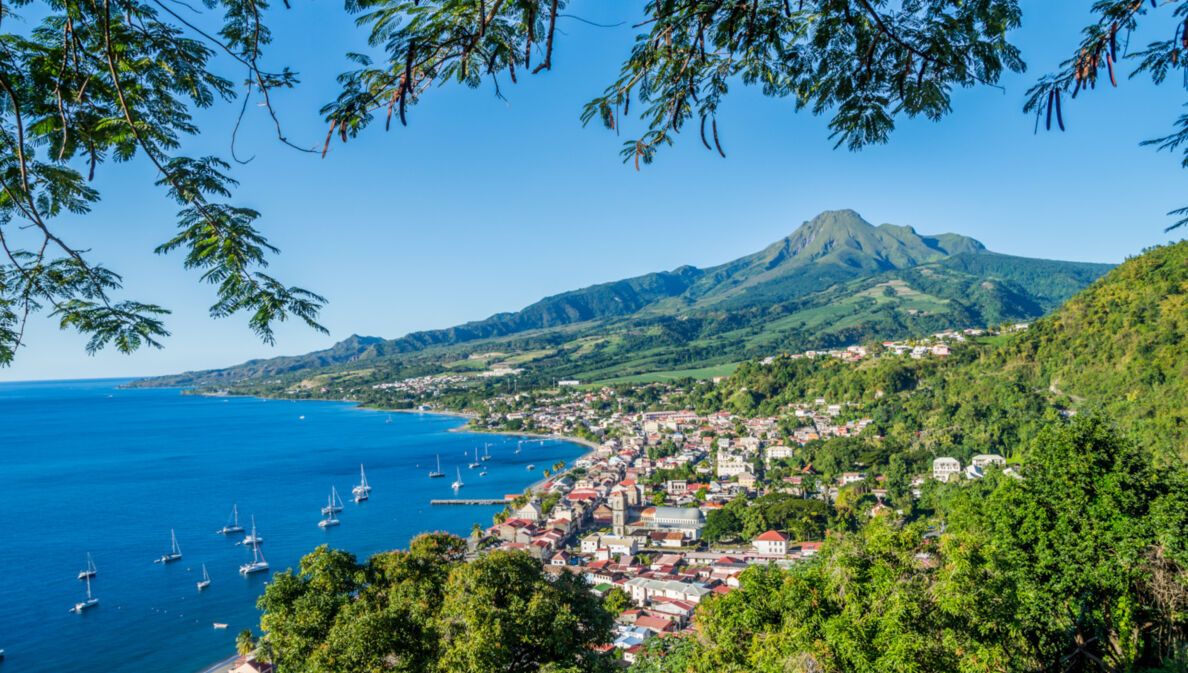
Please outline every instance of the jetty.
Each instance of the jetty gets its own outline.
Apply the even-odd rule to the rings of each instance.
[[[509,500],[502,498],[494,499],[434,499],[430,501],[430,505],[505,505],[509,503]]]

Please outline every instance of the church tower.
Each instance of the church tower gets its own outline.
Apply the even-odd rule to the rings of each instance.
[[[625,535],[626,531],[626,508],[623,493],[619,492],[615,492],[609,496],[609,503],[612,510],[612,530],[614,535],[619,536]]]

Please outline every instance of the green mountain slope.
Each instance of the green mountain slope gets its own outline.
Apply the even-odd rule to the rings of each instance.
[[[864,413],[878,420],[874,433],[888,437],[882,451],[901,451],[922,471],[936,455],[950,455],[963,460],[987,450],[1013,456],[1033,439],[1051,413],[1103,412],[1111,422],[1162,461],[1188,461],[1188,241],[1147,251],[1117,267],[1048,316],[1034,321],[1026,331],[960,350],[948,359],[882,358],[850,366],[832,360],[780,359],[768,366],[753,361],[741,364],[727,383],[710,389],[689,404],[705,411],[732,407],[744,413],[771,413],[782,405],[818,397],[864,403]],[[897,273],[912,274],[931,267],[926,266]]]
[[[405,370],[428,371],[471,353],[494,350],[535,355],[517,362],[552,375],[595,379],[734,361],[777,350],[836,346],[876,337],[887,338],[933,330],[1035,318],[1045,313],[1107,271],[1110,266],[1021,258],[991,253],[974,239],[954,234],[922,236],[909,226],[871,225],[851,210],[824,212],[762,251],[703,270],[690,266],[597,285],[544,298],[526,308],[445,329],[416,332],[394,340],[355,336],[326,350],[299,356],[253,361],[230,368],[187,373],[135,382],[140,386],[222,385],[267,377],[381,366],[391,376]]]

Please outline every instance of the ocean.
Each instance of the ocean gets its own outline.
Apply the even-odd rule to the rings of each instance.
[[[254,516],[272,572],[296,566],[301,556],[323,543],[364,558],[381,551],[402,548],[419,532],[441,530],[467,536],[475,522],[488,526],[498,506],[429,506],[430,499],[454,496],[450,486],[460,469],[465,484],[457,497],[494,498],[521,491],[559,459],[571,464],[586,448],[571,442],[451,432],[465,421],[452,416],[363,410],[351,404],[189,396],[172,389],[120,390],[120,380],[0,383],[0,649],[6,651],[0,673],[159,671],[193,673],[233,653],[236,633],[259,624],[255,602],[270,577],[266,572],[244,578],[236,570],[252,556],[249,547],[235,545],[240,536],[217,535],[236,504],[245,528]],[[68,610],[87,593],[77,576],[90,552],[99,572],[90,585],[99,604],[77,615]],[[323,530],[317,526],[332,484],[346,501],[340,526]],[[370,500],[356,505],[349,495],[359,480],[361,463],[373,488]],[[170,551],[170,529],[174,530],[184,558],[164,566],[153,561]],[[466,466],[489,443],[488,476]],[[445,478],[427,478],[439,454]],[[204,563],[213,583],[198,591]]]

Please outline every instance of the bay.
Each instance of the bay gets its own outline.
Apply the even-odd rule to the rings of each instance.
[[[465,421],[453,416],[369,411],[348,403],[287,401],[182,395],[178,390],[122,390],[117,380],[0,383],[0,649],[6,650],[0,673],[53,671],[112,672],[151,669],[190,673],[234,652],[235,634],[258,623],[255,601],[269,579],[265,573],[243,578],[236,569],[250,558],[250,550],[217,533],[237,503],[245,527],[254,514],[272,571],[295,567],[300,557],[321,544],[348,550],[361,558],[404,546],[419,532],[442,530],[466,536],[475,522],[487,526],[499,506],[429,506],[430,499],[452,497],[451,483],[459,470],[465,483],[457,497],[496,498],[521,491],[558,459],[570,463],[587,450],[573,442],[454,432]],[[99,572],[91,584],[99,605],[78,615],[67,611],[85,596],[85,583],[76,578],[91,551]],[[316,525],[332,484],[347,502],[339,527],[323,530]],[[371,499],[358,505],[350,501],[351,488],[358,483],[361,463],[373,488]],[[152,562],[170,549],[170,529],[175,530],[184,558],[167,566]],[[484,478],[466,466],[486,443],[491,456]],[[208,590],[196,590],[204,562],[213,581]],[[438,454],[446,478],[427,478]],[[226,631],[213,629],[214,622],[228,623]]]

